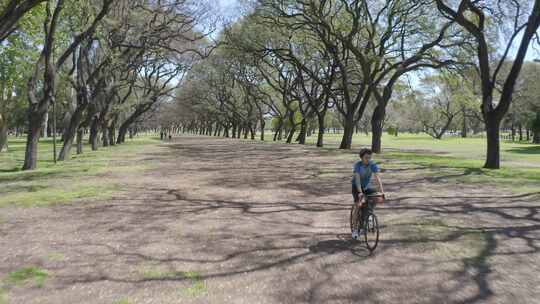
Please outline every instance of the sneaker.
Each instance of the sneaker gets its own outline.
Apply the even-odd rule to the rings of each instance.
[[[357,240],[359,235],[358,230],[354,230],[352,233],[352,238],[353,240]]]

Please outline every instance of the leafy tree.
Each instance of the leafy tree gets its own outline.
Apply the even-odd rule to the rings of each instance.
[[[489,1],[488,2],[467,0],[453,1],[436,0],[437,7],[445,18],[460,25],[463,29],[474,37],[474,46],[476,50],[476,60],[475,64],[481,81],[482,103],[481,108],[487,134],[487,148],[485,168],[498,169],[500,165],[500,125],[512,102],[515,87],[531,42],[537,35],[537,31],[540,26],[540,0],[531,1],[521,0],[501,2]],[[517,53],[509,71],[506,76],[501,75],[502,68],[509,56],[515,41],[518,41]],[[493,52],[494,49],[499,49],[498,45],[491,44],[490,35],[496,32],[500,33],[497,43],[502,44],[501,52]],[[497,84],[502,81],[503,85],[499,93],[497,90]]]

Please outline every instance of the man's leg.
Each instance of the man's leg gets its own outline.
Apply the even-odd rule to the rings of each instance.
[[[368,213],[367,211],[368,207],[368,206],[367,202],[362,202],[359,213],[361,217],[360,225],[360,229],[363,229],[363,226],[365,222],[365,218]]]
[[[361,228],[357,226],[357,222],[360,211],[360,207],[361,197],[355,186],[353,184],[352,188],[353,202],[353,207],[352,205],[353,210],[352,215],[352,223],[353,227],[352,236],[353,240],[358,238],[358,229]]]
[[[373,207],[372,203],[370,202],[368,202],[368,196],[377,192],[376,190],[369,188],[367,189],[365,189],[363,193],[363,198],[365,198],[365,199],[362,204],[361,211],[362,216],[361,219],[361,228],[363,228],[363,226],[367,217],[369,209],[372,209]]]

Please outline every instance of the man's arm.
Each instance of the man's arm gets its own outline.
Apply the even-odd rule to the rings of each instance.
[[[361,179],[360,175],[357,173],[355,173],[355,184],[359,193],[362,194]]]
[[[374,176],[379,188],[379,191],[384,194],[384,192],[381,180],[379,174],[380,173],[374,173]]]

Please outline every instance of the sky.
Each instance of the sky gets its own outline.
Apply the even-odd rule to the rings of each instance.
[[[221,10],[225,16],[233,16],[238,14],[239,10],[239,4],[238,0],[215,0],[221,8]]]
[[[237,0],[217,0],[220,4],[222,7],[235,6],[237,4]]]

